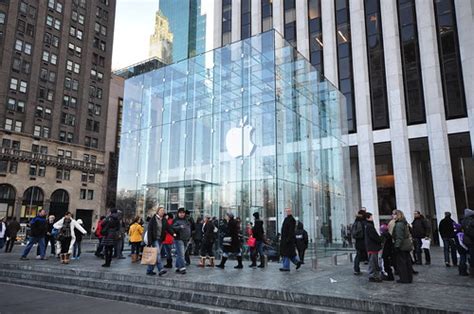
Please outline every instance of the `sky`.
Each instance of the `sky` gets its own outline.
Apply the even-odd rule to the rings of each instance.
[[[115,20],[114,43],[113,47],[112,70],[120,69],[144,60],[148,58],[149,39],[153,32],[154,28],[154,22],[155,14],[158,8],[158,0],[117,0]]]

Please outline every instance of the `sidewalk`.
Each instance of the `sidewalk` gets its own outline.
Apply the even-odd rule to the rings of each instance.
[[[346,260],[342,265],[332,266],[330,257],[319,260],[317,269],[311,269],[311,261],[307,261],[297,272],[292,265],[292,272],[282,273],[278,270],[280,264],[270,262],[266,269],[252,269],[244,262],[245,269],[240,270],[232,269],[236,262],[232,260],[228,261],[224,270],[207,268],[203,269],[197,267],[197,260],[193,259],[193,265],[189,266],[187,275],[180,275],[171,271],[158,281],[170,279],[222,285],[234,287],[251,287],[272,290],[290,291],[294,293],[332,297],[337,297],[387,303],[403,304],[441,310],[470,313],[474,313],[474,282],[472,278],[458,276],[457,268],[444,266],[442,250],[438,248],[432,248],[432,265],[415,267],[419,274],[415,276],[413,284],[398,284],[394,282],[372,283],[368,281],[365,265],[361,265],[363,273],[361,276],[353,276],[352,265]],[[11,254],[0,253],[0,263],[12,263],[16,264],[46,266],[51,269],[60,268],[82,269],[86,270],[127,274],[134,274],[145,277],[145,266],[137,264],[131,264],[129,259],[113,260],[111,269],[103,269],[100,265],[104,262],[87,252],[77,261],[73,261],[68,265],[62,265],[55,259],[50,259],[46,261],[37,261],[30,252],[30,261],[19,261],[21,247],[18,246]]]

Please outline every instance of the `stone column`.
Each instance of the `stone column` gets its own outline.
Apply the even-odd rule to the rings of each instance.
[[[241,38],[241,0],[233,0],[232,3],[232,20],[231,25],[232,23],[231,36],[231,42],[235,42],[240,40]]]
[[[455,2],[456,19],[457,23],[458,37],[460,45],[460,53],[464,85],[467,107],[472,153],[474,157],[474,77],[474,38],[473,34],[474,28],[474,1],[455,1]]]
[[[381,5],[382,25],[384,45],[384,52],[388,97],[392,159],[394,171],[397,208],[404,212],[409,223],[413,220],[413,212],[416,210],[415,205],[412,172],[406,115],[403,79],[403,70],[402,66],[397,13],[397,5],[395,1],[382,1]]]
[[[321,3],[322,25],[323,37],[323,45],[324,43],[323,52],[324,75],[335,87],[339,86],[338,77],[336,37],[335,24],[335,6],[334,1],[326,1],[322,0]]]
[[[379,215],[377,195],[375,157],[373,141],[373,137],[371,115],[370,94],[366,43],[365,20],[364,7],[363,0],[354,0],[350,2],[351,29],[352,43],[354,83],[354,93],[356,106],[358,154],[360,181],[361,201],[361,205],[374,214],[374,220],[377,226],[379,223]]]
[[[251,13],[252,17],[251,18],[251,22],[252,36],[261,33],[262,27],[262,19],[261,4],[261,0],[251,0]]]
[[[436,211],[438,223],[444,216],[444,212],[448,211],[452,213],[452,218],[457,221],[457,216],[453,181],[446,122],[445,116],[443,94],[439,59],[436,24],[434,13],[434,5],[432,1],[417,1],[416,8],[420,52],[420,56],[426,112],[429,147],[432,177]]]
[[[296,19],[297,41],[297,49],[305,58],[309,60],[309,40],[308,35],[309,37],[308,26],[308,8],[307,1],[303,0],[296,0]]]

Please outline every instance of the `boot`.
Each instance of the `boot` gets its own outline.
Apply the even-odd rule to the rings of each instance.
[[[63,264],[65,263],[65,254],[59,254],[60,258],[60,263]]]
[[[220,264],[216,265],[216,267],[223,269],[225,268],[225,264],[227,260],[227,259],[228,258],[223,256],[221,260]]]
[[[257,266],[256,261],[256,257],[254,254],[252,257],[251,255],[251,259],[252,263],[248,266],[251,267],[255,267]]]
[[[68,253],[66,254],[65,255],[64,260],[64,264],[69,264],[70,262],[70,255],[72,255]]]
[[[206,257],[200,257],[200,261],[198,265],[200,267],[205,267]]]
[[[242,261],[242,257],[240,256],[237,257],[238,265],[233,268],[237,269],[241,269],[243,268]]]
[[[172,265],[172,260],[173,259],[169,258],[167,260],[166,266],[165,264],[164,268],[170,268],[174,267]]]
[[[258,268],[264,268],[265,266],[265,256],[261,256],[260,259],[260,265],[258,265]]]
[[[214,257],[210,257],[210,264],[207,266],[212,267],[216,266],[215,265],[215,258]]]
[[[137,254],[131,254],[131,263],[136,263],[137,261]]]

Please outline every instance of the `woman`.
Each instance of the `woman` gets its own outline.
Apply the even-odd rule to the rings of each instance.
[[[165,234],[165,238],[163,242],[162,241],[161,257],[164,258],[166,257],[167,262],[164,268],[172,268],[173,263],[172,254],[172,249],[174,242],[174,238],[172,234],[166,230]],[[169,227],[171,227],[173,223],[174,219],[173,213],[169,213],[165,215],[165,218]]]
[[[242,262],[241,249],[241,242],[239,238],[239,224],[232,213],[228,212],[225,217],[227,224],[226,232],[225,232],[223,240],[223,255],[220,264],[216,266],[222,269],[224,269],[226,261],[230,255],[234,255],[237,257],[238,265],[233,268],[239,269],[243,268]]]
[[[140,219],[141,219],[138,215],[132,222],[132,223],[129,229],[129,240],[131,243],[131,262],[134,263],[138,261],[138,257],[140,249],[140,245],[142,241],[144,230],[143,226],[140,223]]]
[[[73,248],[73,259],[77,260],[80,259],[81,251],[81,246],[83,235],[78,229],[75,229],[75,235],[76,239]],[[83,227],[83,223],[82,219],[78,219],[77,222],[81,227]]]
[[[215,266],[214,262],[215,258],[214,251],[215,234],[217,229],[212,221],[210,216],[206,215],[203,223],[201,228],[202,232],[202,241],[200,249],[200,261],[199,266],[204,268],[207,257],[209,257],[209,267],[213,267]]]
[[[101,234],[103,234],[102,243],[104,247],[105,255],[105,262],[101,267],[110,267],[112,256],[113,250],[119,239],[120,227],[120,222],[118,213],[117,209],[113,208],[109,210],[109,215],[104,220],[102,224]]]
[[[72,219],[72,215],[70,212],[66,212],[65,216],[54,224],[53,227],[59,230],[58,235],[58,239],[60,243],[60,260],[62,264],[69,264],[71,255],[76,239],[75,231],[76,229],[83,234],[87,233],[86,231],[76,220]]]
[[[408,224],[405,218],[404,213],[400,210],[394,210],[392,214],[394,221],[393,231],[394,247],[396,263],[397,267],[396,268],[400,277],[400,279],[396,281],[399,283],[412,283],[413,277],[413,271],[410,253],[413,249],[412,239],[411,238]]]
[[[298,254],[301,264],[304,264],[305,251],[307,250],[309,242],[308,238],[308,234],[306,230],[305,231],[304,226],[302,222],[298,221],[297,224],[297,228],[295,232],[296,242],[296,246]]]

